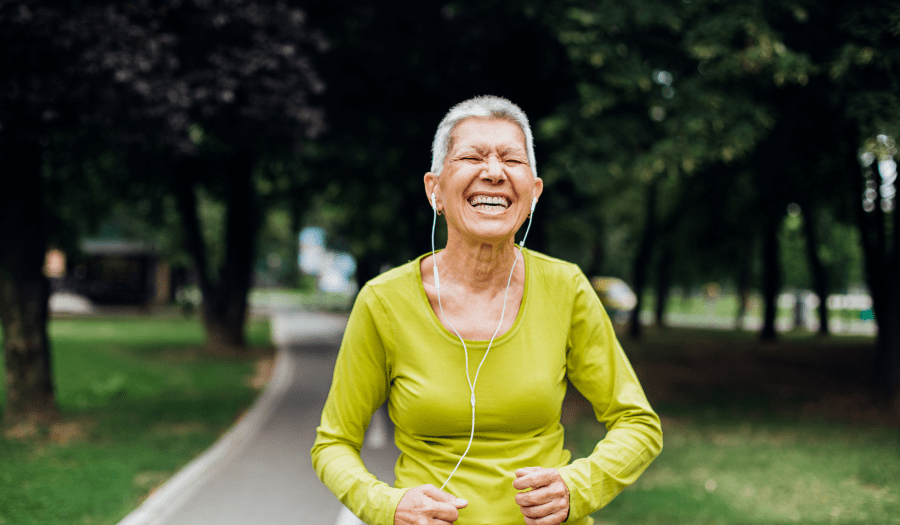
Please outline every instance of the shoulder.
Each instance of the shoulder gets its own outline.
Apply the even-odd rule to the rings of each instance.
[[[391,303],[399,301],[410,301],[419,294],[419,274],[417,270],[421,257],[401,265],[393,268],[377,276],[367,282],[360,291],[357,297],[357,302],[361,301],[370,304],[374,301],[382,303]]]
[[[528,260],[533,266],[534,275],[536,278],[558,286],[574,286],[578,284],[581,279],[587,280],[579,266],[573,263],[569,262],[532,250],[528,250],[529,259]]]
[[[366,283],[365,287],[378,290],[400,286],[407,286],[416,282],[418,274],[416,267],[420,261],[421,257],[386,271],[370,280]]]

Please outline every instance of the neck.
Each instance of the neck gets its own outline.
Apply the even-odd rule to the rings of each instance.
[[[488,243],[468,243],[451,235],[445,249],[438,254],[438,265],[441,271],[442,281],[444,275],[461,285],[482,289],[488,288],[505,289],[509,278],[510,271],[519,251],[515,246],[512,238],[496,244]]]

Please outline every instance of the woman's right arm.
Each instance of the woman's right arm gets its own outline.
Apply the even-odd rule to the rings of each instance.
[[[390,326],[376,295],[369,287],[364,287],[357,298],[350,316],[335,366],[333,378],[311,454],[313,467],[320,479],[341,501],[344,505],[367,523],[375,525],[394,525],[394,511],[407,490],[394,488],[379,480],[366,469],[359,455],[366,429],[375,410],[387,399],[391,366],[385,349],[391,337]]]

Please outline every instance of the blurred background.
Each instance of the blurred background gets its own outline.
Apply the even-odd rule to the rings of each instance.
[[[530,248],[576,263],[591,277],[653,402],[663,416],[668,448],[633,491],[597,515],[611,523],[896,523],[900,514],[900,222],[896,208],[896,139],[900,134],[900,4],[892,1],[651,0],[520,2],[180,1],[76,2],[0,0],[0,315],[4,348],[3,434],[0,438],[0,523],[113,523],[220,433],[259,391],[243,379],[272,357],[266,315],[282,307],[346,312],[360,285],[381,272],[430,250],[431,211],[421,186],[436,125],[453,104],[482,93],[505,96],[526,110],[534,130],[538,173],[546,185],[529,238]],[[601,432],[575,396],[567,405],[572,450],[588,453]],[[90,506],[51,487],[79,485],[78,475],[106,481],[91,487]],[[121,427],[155,428],[139,443]],[[121,446],[121,458],[102,462]]]

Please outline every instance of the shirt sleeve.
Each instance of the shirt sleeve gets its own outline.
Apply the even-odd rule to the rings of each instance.
[[[575,285],[575,294],[567,352],[567,378],[592,405],[597,420],[605,424],[608,432],[588,457],[578,459],[558,470],[570,492],[570,507],[568,520],[578,519],[593,513],[606,505],[626,487],[635,481],[662,449],[662,432],[659,418],[649,404],[638,380],[616,337],[610,320],[598,298],[583,273],[578,272]]]
[[[311,454],[313,467],[320,479],[346,507],[367,523],[374,525],[393,525],[395,509],[406,490],[394,488],[379,480],[366,469],[360,455],[360,451],[366,430],[376,409],[388,398],[390,371],[384,343],[391,338],[390,326],[375,292],[367,285],[361,290],[353,307],[335,365],[333,378]]]

